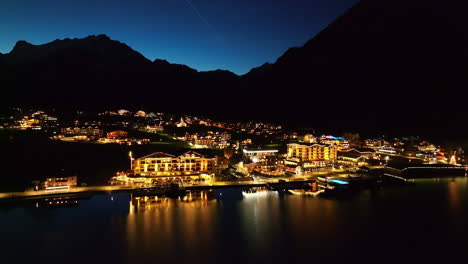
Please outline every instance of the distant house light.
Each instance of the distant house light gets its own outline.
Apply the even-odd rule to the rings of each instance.
[[[265,153],[274,152],[278,152],[278,150],[248,150],[244,149],[243,152],[246,153]]]

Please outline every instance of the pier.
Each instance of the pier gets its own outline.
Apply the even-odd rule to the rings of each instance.
[[[383,176],[390,177],[395,179],[400,180],[405,182],[409,180],[408,179],[404,177],[392,174],[386,173],[384,173]]]
[[[385,166],[383,176],[399,180],[406,182],[410,179],[423,178],[431,178],[454,177],[458,177],[467,176],[468,166],[457,166],[445,164],[424,164],[416,166],[405,164],[395,164],[397,165]]]

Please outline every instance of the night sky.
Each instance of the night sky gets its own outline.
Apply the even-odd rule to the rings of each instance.
[[[111,38],[126,43],[152,61],[157,58],[165,59],[173,63],[185,64],[200,71],[219,69],[225,69],[241,74],[266,62],[273,62],[290,47],[302,45],[351,6],[359,0],[194,0],[40,0],[2,0],[0,8],[0,53],[8,53],[19,39],[35,44],[43,44],[57,39],[81,37],[94,34],[106,34]]]

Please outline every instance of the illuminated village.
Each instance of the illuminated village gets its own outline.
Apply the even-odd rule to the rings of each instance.
[[[255,183],[285,181],[301,181],[324,179],[328,182],[332,179],[340,179],[343,183],[352,177],[360,177],[373,170],[386,169],[385,176],[404,179],[401,174],[409,168],[461,168],[466,162],[463,149],[445,149],[418,137],[384,138],[360,138],[359,133],[345,133],[339,136],[335,135],[317,134],[313,131],[300,133],[276,124],[261,122],[224,122],[202,117],[191,116],[128,110],[107,111],[95,114],[88,114],[83,111],[77,111],[72,118],[59,118],[42,110],[28,111],[14,108],[11,116],[2,116],[1,129],[6,130],[35,131],[49,136],[49,140],[65,142],[72,144],[117,144],[127,146],[149,145],[154,147],[155,151],[138,156],[129,149],[128,154],[128,168],[123,171],[116,171],[114,175],[109,175],[109,184],[114,185],[148,187],[171,183],[183,186],[227,184],[236,182]],[[63,185],[69,187],[78,185],[75,177],[70,185],[70,178],[48,178],[35,185],[35,189],[44,188],[56,188]],[[160,145],[168,145],[164,151],[156,151]]]

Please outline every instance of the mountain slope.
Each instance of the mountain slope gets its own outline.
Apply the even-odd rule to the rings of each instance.
[[[293,116],[294,112],[301,113],[301,117],[320,125],[351,127],[370,127],[376,129],[391,129],[396,127],[401,130],[424,132],[430,129],[442,132],[448,129],[465,129],[463,122],[456,122],[466,116],[465,99],[462,95],[468,84],[468,24],[461,1],[414,0],[410,1],[394,0],[363,0],[348,11],[302,47],[290,49],[276,61],[268,71],[260,76],[250,72],[244,79],[253,80],[250,85],[277,90],[287,90],[290,100],[295,100],[294,104],[285,105],[284,115]]]

